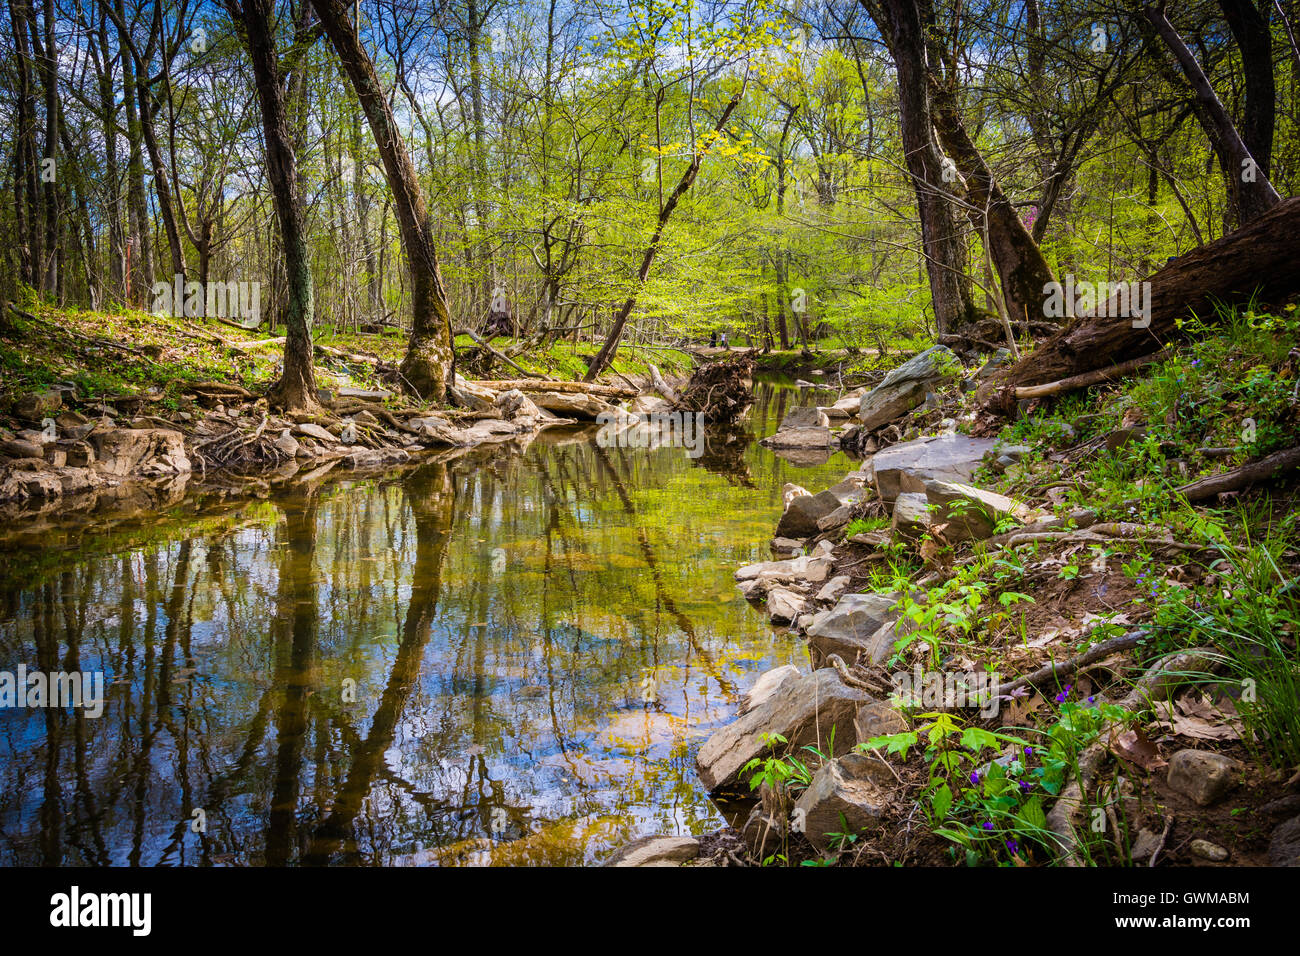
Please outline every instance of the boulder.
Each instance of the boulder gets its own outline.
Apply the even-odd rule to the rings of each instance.
[[[311,422],[307,422],[295,425],[293,431],[300,435],[329,443],[335,443],[339,439],[322,426]]]
[[[797,679],[800,675],[798,668],[792,665],[785,665],[780,667],[764,672],[750,689],[741,698],[739,713],[743,714],[762,704],[785,682],[792,679]]]
[[[815,596],[817,600],[826,601],[833,601],[837,599],[842,591],[847,588],[851,581],[850,575],[839,575],[826,582]]]
[[[603,413],[609,415],[612,420],[616,420],[620,410],[615,406],[595,396],[578,392],[560,392],[548,391],[531,393],[530,397],[535,405],[542,409],[568,417],[594,421]]]
[[[819,661],[824,661],[829,654],[837,654],[850,666],[856,661],[860,653],[869,658],[874,648],[872,640],[882,626],[897,619],[899,612],[891,610],[898,601],[898,594],[848,594],[841,598],[834,608],[817,614],[807,632],[810,647]]]
[[[1286,821],[1275,828],[1271,837],[1268,853],[1270,864],[1274,866],[1300,866],[1300,815]]]
[[[665,836],[649,836],[637,840],[617,850],[603,865],[610,867],[674,867],[694,859],[700,854],[700,843],[695,837]]]
[[[774,586],[768,592],[766,605],[771,621],[776,624],[788,624],[796,620],[804,610],[804,600],[802,596],[784,587]]]
[[[642,394],[637,396],[628,403],[627,410],[631,414],[644,415],[669,411],[671,407],[667,400],[657,395]]]
[[[17,399],[13,405],[13,414],[18,418],[31,422],[39,422],[48,417],[61,408],[62,404],[62,394],[57,390],[51,389],[46,391],[25,394]]]
[[[794,450],[826,449],[832,447],[834,440],[829,427],[818,426],[814,427],[783,428],[773,435],[761,440],[760,444],[767,447]]]
[[[942,534],[951,543],[969,540],[982,540],[991,536],[998,522],[1008,516],[1024,519],[1030,513],[1026,507],[1005,496],[967,484],[934,479],[925,482],[925,497],[929,505],[932,524],[946,524]]]
[[[822,669],[796,679],[783,681],[763,702],[713,734],[698,751],[696,761],[702,783],[711,792],[725,788],[736,789],[741,786],[740,770],[750,760],[771,753],[762,735],[779,734],[786,738],[788,751],[795,752],[806,744],[819,744],[825,748],[835,727],[835,754],[843,753],[853,746],[852,723],[859,706],[870,699],[864,692],[845,685],[833,669]]]
[[[851,418],[857,416],[865,392],[864,388],[846,395],[827,408],[822,409],[830,418]]]
[[[821,530],[818,526],[818,521],[840,508],[843,503],[833,491],[828,490],[815,495],[803,495],[792,498],[777,526],[774,536],[793,538],[805,538],[817,535]]]
[[[826,554],[803,555],[780,561],[763,562],[744,566],[735,572],[734,576],[737,581],[757,581],[765,587],[775,583],[785,583],[807,581],[815,583],[825,580],[827,574],[832,562]]]
[[[959,377],[961,366],[955,355],[946,346],[936,345],[910,359],[890,372],[881,383],[861,398],[857,417],[865,429],[878,428],[895,420],[925,401],[927,394],[942,383]]]
[[[497,396],[496,407],[504,419],[513,420],[524,418],[535,421],[541,418],[541,412],[537,405],[517,388],[502,392]]]
[[[824,855],[848,847],[847,841],[841,846],[841,838],[830,834],[856,834],[880,818],[889,805],[888,788],[897,782],[886,764],[878,757],[862,753],[851,753],[822,765],[796,803],[793,817],[795,829],[801,830],[812,845]]]
[[[1167,781],[1170,787],[1188,797],[1200,806],[1209,806],[1221,799],[1235,786],[1239,765],[1236,760],[1215,752],[1184,748],[1170,757]]]
[[[953,434],[937,436],[894,445],[874,455],[862,471],[874,484],[878,494],[885,503],[892,503],[901,492],[924,493],[924,481],[932,479],[969,482],[986,454],[994,448],[997,441]],[[902,487],[906,479],[908,486]]]
[[[827,515],[818,519],[817,524],[818,529],[823,532],[843,527],[851,522],[853,510],[853,505],[842,505]]]
[[[113,428],[93,432],[89,438],[95,454],[94,468],[99,474],[114,477],[153,477],[191,473],[191,464],[184,449],[184,437],[181,432],[162,428],[130,429]]]
[[[494,409],[497,397],[496,393],[490,389],[467,381],[460,374],[454,374],[453,384],[449,391],[454,401],[463,407],[478,411],[489,411]]]
[[[820,408],[813,406],[791,408],[786,414],[778,429],[778,433],[790,429],[819,428],[828,428],[830,423],[828,417]]]
[[[274,442],[274,446],[281,452],[290,457],[296,457],[298,451],[300,446],[298,442],[292,435],[289,428],[285,428]]]
[[[0,501],[36,499],[53,499],[63,494],[63,484],[54,469],[41,459],[28,458],[16,461],[6,467],[0,467]]]
[[[930,525],[929,503],[926,494],[900,493],[895,501],[891,524],[893,528],[901,534],[911,537],[918,537],[926,532]]]
[[[901,712],[893,705],[884,701],[873,701],[860,707],[855,717],[854,725],[857,743],[864,744],[877,737],[888,736],[906,731],[909,725]]]

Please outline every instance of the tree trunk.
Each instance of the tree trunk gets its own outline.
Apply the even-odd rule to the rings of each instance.
[[[311,0],[367,116],[392,191],[412,283],[413,325],[408,350],[400,369],[406,387],[425,399],[442,401],[454,372],[454,356],[447,296],[433,242],[432,227],[426,204],[413,164],[371,60],[339,0]]]
[[[944,161],[935,139],[924,30],[929,15],[919,0],[859,0],[878,27],[894,61],[898,86],[901,137],[905,158],[917,200],[923,251],[938,334],[961,334],[962,327],[979,317],[972,298],[972,287],[967,272],[967,253],[944,182]]]
[[[613,325],[605,341],[584,376],[584,381],[592,382],[613,359],[630,313],[635,305],[639,291],[646,281],[655,258],[665,229],[681,199],[694,183],[702,163],[703,153],[697,149],[690,164],[684,172],[673,192],[661,208],[653,235],[645,250],[634,288],[616,315]],[[734,95],[724,109],[713,131],[718,132],[724,129],[731,114],[739,103],[744,90],[743,84],[741,90]]]
[[[311,410],[318,406],[310,328],[313,312],[313,286],[302,208],[298,201],[296,160],[286,119],[278,60],[270,20],[275,0],[225,0],[228,11],[242,29],[251,59],[262,116],[268,174],[284,252],[288,289],[285,313],[286,337],[282,375],[268,392],[268,401],[288,411]]]
[[[1149,277],[1150,289],[1149,327],[1135,327],[1132,317],[1081,317],[995,378],[995,386],[1003,386],[994,409],[1007,412],[1014,388],[1056,381],[1153,353],[1178,335],[1177,321],[1192,313],[1212,322],[1217,302],[1242,302],[1255,295],[1263,302],[1278,302],[1300,291],[1300,197],[1285,200],[1238,230],[1210,244],[1186,253]],[[1112,300],[1106,311],[1112,314],[1119,311]]]
[[[129,302],[135,307],[144,308],[154,282],[154,266],[152,245],[149,233],[149,220],[144,182],[144,165],[134,63],[129,51],[130,39],[126,31],[125,9],[123,0],[114,0],[114,18],[118,28],[118,38],[123,81],[123,102],[126,113],[126,132],[128,144],[127,174],[129,235],[128,242]]]
[[[35,141],[36,107],[30,68],[30,32],[33,13],[29,0],[12,0],[10,7],[11,26],[15,42],[18,80],[14,167],[18,233],[21,243],[20,254],[22,281],[33,288],[39,288],[41,283],[42,237],[40,225],[39,174],[40,168]]]
[[[1279,202],[1280,198],[1267,173],[1267,158],[1262,161],[1252,154],[1214,90],[1202,68],[1166,16],[1163,2],[1144,8],[1144,13],[1173,55],[1195,93],[1199,117],[1230,186],[1230,197],[1242,224],[1259,216]],[[1251,102],[1251,114],[1260,109],[1273,110],[1272,96],[1267,104]],[[1257,128],[1253,135],[1263,138],[1263,130]],[[1268,66],[1271,72],[1271,45]],[[1271,146],[1271,127],[1267,138]]]

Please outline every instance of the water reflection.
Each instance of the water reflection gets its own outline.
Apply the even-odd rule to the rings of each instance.
[[[731,718],[737,697],[767,666],[804,660],[804,652],[739,599],[730,574],[737,563],[764,558],[785,481],[830,485],[850,466],[839,455],[826,467],[798,469],[755,444],[796,400],[791,390],[760,382],[752,424],[729,437],[711,432],[706,454],[696,460],[671,447],[647,450],[598,447],[592,429],[547,436],[520,453],[493,447],[382,478],[309,483],[264,502],[192,498],[172,515],[102,531],[84,525],[34,537],[13,531],[0,550],[0,669],[103,670],[109,694],[101,718],[73,709],[0,709],[0,863],[45,865],[522,864],[589,862],[622,840],[648,832],[701,832],[722,822],[693,775],[693,751],[713,727]]]

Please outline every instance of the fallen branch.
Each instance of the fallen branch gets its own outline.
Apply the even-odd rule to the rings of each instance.
[[[1088,665],[1118,652],[1131,649],[1137,646],[1148,634],[1147,630],[1138,629],[1115,637],[1095,645],[1088,650],[1065,661],[1049,663],[999,689],[999,695],[1004,696],[1009,695],[1020,689],[1068,677]]]
[[[1222,473],[1195,481],[1180,487],[1175,491],[1190,503],[1211,498],[1221,494],[1240,490],[1260,481],[1266,480],[1283,470],[1300,467],[1300,445],[1274,453],[1259,460]]]
[[[520,366],[511,359],[493,347],[477,333],[467,328],[463,328],[455,331],[452,336],[465,334],[496,358],[513,368],[521,374],[529,378],[549,381],[548,377],[537,373],[530,372]]]
[[[675,403],[679,401],[678,393],[664,380],[657,366],[651,363],[648,366],[650,372],[652,384],[662,397],[671,403]]]
[[[1121,378],[1161,359],[1168,353],[1166,349],[1149,355],[1127,361],[1104,369],[1095,370],[1045,384],[1016,387],[1013,392],[1017,400],[1043,398]]]

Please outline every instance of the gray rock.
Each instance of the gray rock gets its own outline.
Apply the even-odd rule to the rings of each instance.
[[[828,490],[815,495],[798,496],[792,499],[781,518],[775,531],[776,537],[807,538],[819,534],[818,520],[827,516],[842,506],[842,502],[836,494]]]
[[[962,435],[943,435],[894,445],[874,455],[862,471],[874,483],[877,493],[887,503],[892,503],[899,493],[906,491],[923,493],[925,480],[936,479],[963,482],[969,482],[985,456],[995,445],[995,440],[975,438]],[[907,488],[902,487],[905,477],[913,479]]]
[[[696,761],[701,780],[708,791],[741,786],[740,770],[751,759],[768,755],[770,751],[763,739],[763,734],[780,734],[786,738],[788,751],[795,752],[807,744],[826,744],[834,727],[836,755],[853,747],[852,723],[858,707],[870,699],[865,693],[844,684],[833,669],[821,669],[782,684],[763,702],[713,734],[698,751]]]
[[[336,443],[339,439],[323,427],[317,424],[311,422],[307,422],[296,425],[293,430],[295,433],[321,441],[329,443]]]
[[[94,432],[89,438],[95,453],[95,470],[102,475],[120,477],[131,475],[141,477],[187,474],[193,469],[184,449],[184,437],[181,432],[158,428],[143,429],[107,429]]]
[[[1022,518],[1028,514],[1028,509],[1005,496],[966,484],[935,479],[925,482],[926,499],[931,507],[931,524],[947,523],[942,535],[951,543],[969,540],[982,540],[991,536],[997,523],[1007,516]]]
[[[1200,806],[1208,806],[1218,801],[1235,786],[1235,777],[1240,765],[1235,760],[1215,752],[1192,749],[1184,749],[1174,754],[1169,761],[1168,782],[1170,787],[1187,796]]]
[[[766,605],[771,621],[777,624],[788,624],[797,619],[804,610],[804,600],[802,596],[784,587],[777,586],[771,588],[768,592]]]
[[[898,595],[867,594],[851,594],[843,596],[834,608],[817,615],[807,632],[809,644],[818,661],[825,660],[828,654],[837,654],[851,666],[861,654],[869,658],[874,648],[871,640],[884,624],[897,619],[898,613],[890,610],[898,601]]]
[[[849,575],[839,575],[828,580],[815,596],[817,600],[826,601],[831,601],[836,600],[841,592],[850,585],[851,579]]]
[[[786,665],[764,672],[750,689],[741,698],[739,713],[743,714],[762,704],[783,684],[788,680],[797,679],[800,675],[798,668],[792,665]]]
[[[820,531],[829,531],[846,526],[851,521],[853,505],[842,505],[834,511],[818,520],[817,525]]]
[[[999,348],[993,355],[975,374],[976,378],[981,379],[987,378],[995,372],[1009,363],[1011,359],[1011,354],[1008,348]]]
[[[818,450],[832,447],[834,440],[829,427],[798,427],[778,430],[775,434],[761,440],[760,444],[774,449],[801,450]]]
[[[856,834],[879,818],[889,805],[888,787],[896,782],[888,767],[878,757],[861,753],[851,753],[827,763],[820,768],[796,803],[793,817],[795,829],[801,829],[807,839],[823,855],[844,848],[839,845],[842,839],[829,834]]]
[[[862,397],[857,417],[865,429],[874,429],[893,421],[925,401],[927,393],[933,391],[935,386],[945,381],[956,379],[960,373],[960,363],[947,346],[937,345],[910,359],[890,372],[880,384]]]
[[[1189,848],[1193,854],[1203,859],[1214,862],[1225,862],[1229,857],[1229,851],[1223,847],[1206,840],[1197,838],[1191,841]]]
[[[788,552],[793,552],[802,550],[806,543],[806,539],[798,539],[782,537],[775,537],[772,543],[773,550]]]
[[[678,866],[699,856],[700,848],[699,841],[693,837],[661,836],[649,836],[637,840],[617,850],[603,865],[610,867],[665,867]]]
[[[296,457],[300,446],[298,441],[293,437],[288,428],[285,428],[274,442],[274,446],[283,453],[291,457]]]
[[[1271,838],[1268,852],[1270,864],[1274,866],[1300,866],[1300,816],[1296,816],[1276,827]]]
[[[908,729],[908,723],[900,711],[888,702],[880,701],[873,701],[860,707],[855,717],[854,725],[857,742],[863,744],[877,737],[900,733]]]
[[[813,406],[793,407],[787,412],[779,427],[777,432],[791,429],[818,428],[827,428],[830,424],[828,416],[817,407]]]
[[[780,561],[764,562],[743,566],[735,572],[734,576],[737,581],[758,581],[766,587],[774,583],[785,583],[799,581],[819,582],[825,579],[831,564],[830,559],[824,554],[819,555],[804,555]]]
[[[1147,433],[1147,428],[1139,426],[1133,426],[1114,430],[1106,436],[1105,442],[1107,449],[1113,452],[1133,441],[1141,440]]]
[[[913,537],[919,536],[927,531],[930,525],[929,503],[926,494],[900,493],[895,501],[891,523],[893,528],[901,534]]]

